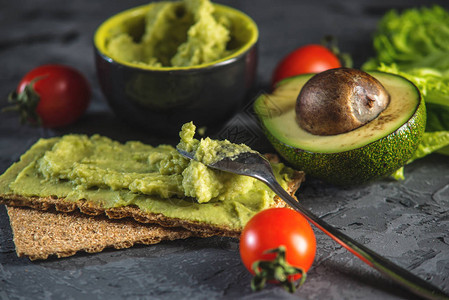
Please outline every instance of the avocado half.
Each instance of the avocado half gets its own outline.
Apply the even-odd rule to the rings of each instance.
[[[287,79],[279,83],[272,94],[264,94],[258,97],[254,104],[254,109],[264,131],[267,137],[279,154],[296,168],[304,171],[308,175],[336,185],[351,185],[365,183],[389,175],[405,164],[417,148],[425,130],[426,116],[425,105],[420,93],[414,84],[401,76],[380,72],[367,72],[372,76],[376,78],[386,89],[390,95],[390,102],[386,109],[370,122],[356,129],[345,133],[333,135],[314,135],[301,128],[296,121],[295,104],[299,93],[304,85],[314,74],[301,75]]]

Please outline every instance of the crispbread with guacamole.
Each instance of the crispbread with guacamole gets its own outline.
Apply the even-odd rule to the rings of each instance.
[[[71,256],[81,251],[92,253],[100,252],[107,248],[123,249],[131,247],[136,244],[148,245],[178,239],[184,239],[198,234],[179,227],[168,228],[153,224],[143,224],[129,219],[117,220],[112,220],[104,216],[89,216],[78,212],[66,213],[51,211],[43,211],[21,207],[7,207],[10,222],[13,233],[16,252],[19,257],[27,257],[31,260],[46,259],[50,256],[55,256],[59,258]]]
[[[174,147],[166,145],[154,147],[134,141],[122,144],[102,136],[66,135],[66,136],[40,140],[0,177],[0,202],[13,206],[25,206],[46,210],[53,207],[59,211],[69,212],[78,209],[87,215],[96,215],[105,214],[112,219],[130,217],[140,222],[157,224],[169,227],[181,227],[206,235],[214,234],[234,237],[238,237],[246,222],[256,213],[266,208],[286,205],[272,191],[261,182],[252,178],[213,170],[198,161],[191,161],[180,156]],[[212,155],[215,144],[232,144],[227,141],[218,141],[207,138],[199,140],[194,139],[195,127],[192,123],[186,123],[180,132],[181,141],[179,146]],[[293,194],[304,179],[304,174],[289,168],[278,162],[274,156],[270,156],[275,175],[282,186]]]

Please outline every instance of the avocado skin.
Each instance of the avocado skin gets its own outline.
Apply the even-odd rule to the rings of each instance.
[[[417,91],[420,98],[419,103],[414,113],[407,122],[406,122],[394,132],[365,146],[347,151],[336,153],[318,153],[306,151],[291,146],[280,141],[260,122],[267,138],[279,154],[296,169],[304,171],[308,176],[316,178],[335,185],[346,186],[363,184],[388,176],[401,167],[410,159],[417,148],[421,140],[424,133],[426,122],[426,108],[421,94]]]

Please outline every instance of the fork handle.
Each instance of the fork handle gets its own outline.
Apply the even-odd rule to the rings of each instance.
[[[444,292],[435,286],[390,261],[349,237],[345,234],[316,216],[305,208],[295,199],[281,187],[277,181],[273,178],[272,180],[263,180],[271,189],[289,205],[304,216],[307,220],[325,233],[330,237],[364,262],[378,271],[404,287],[410,291],[426,299],[444,299],[448,300],[449,296]]]

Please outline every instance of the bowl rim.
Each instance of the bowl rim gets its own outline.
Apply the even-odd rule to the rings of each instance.
[[[155,2],[150,3],[127,9],[111,16],[102,22],[97,28],[94,34],[93,41],[96,52],[104,59],[111,63],[115,63],[121,65],[142,70],[155,71],[167,71],[186,70],[205,69],[225,65],[231,63],[252,49],[257,44],[259,36],[258,26],[254,20],[246,14],[239,10],[222,4],[213,3],[214,7],[218,8],[219,10],[234,14],[245,20],[252,34],[250,39],[236,51],[231,54],[220,59],[210,62],[191,66],[175,67],[156,67],[148,65],[131,62],[111,57],[106,49],[104,39],[108,36],[107,31],[111,28],[113,28],[113,24],[117,24],[130,17],[134,17],[144,15],[151,7],[155,5]]]

